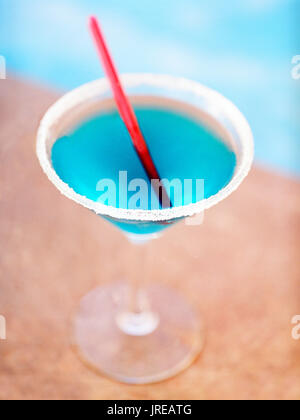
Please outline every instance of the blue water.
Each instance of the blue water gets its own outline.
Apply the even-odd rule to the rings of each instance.
[[[107,205],[112,205],[116,207],[142,209],[159,208],[158,200],[151,202],[151,186],[143,167],[134,149],[130,138],[124,125],[116,111],[110,111],[99,115],[79,125],[67,136],[60,138],[54,145],[52,151],[52,158],[53,166],[60,178],[78,193],[94,201],[99,201]],[[182,201],[175,193],[175,189],[171,189],[170,197],[173,205],[180,205],[194,203],[198,200],[215,194],[227,184],[232,177],[236,162],[235,154],[217,137],[210,131],[188,116],[165,109],[154,109],[139,106],[136,111],[139,122],[154,161],[161,177],[171,181],[178,178],[184,186],[184,180],[192,180],[192,188],[184,190]],[[133,191],[128,191],[126,202],[120,202],[119,187],[119,171],[127,172],[126,190],[129,183],[135,179],[143,180],[148,190],[141,190],[139,186],[134,186]],[[117,222],[118,226],[131,233],[152,233],[164,229],[166,225],[123,223]],[[117,190],[111,189],[113,201],[105,194],[110,186],[100,191],[99,182],[105,179],[112,180]],[[196,179],[204,180],[204,191],[203,196],[197,196]]]
[[[293,79],[291,73],[293,66],[292,57],[300,54],[300,39],[298,19],[300,15],[300,0],[294,0],[184,0],[165,0],[158,2],[150,0],[112,0],[108,1],[90,0],[0,0],[0,54],[5,57],[8,69],[20,75],[62,90],[68,90],[93,79],[103,76],[94,47],[86,28],[86,19],[92,12],[99,16],[120,72],[144,72],[167,73],[189,77],[216,89],[235,102],[246,116],[254,132],[256,148],[256,162],[292,175],[300,175],[300,79]]]

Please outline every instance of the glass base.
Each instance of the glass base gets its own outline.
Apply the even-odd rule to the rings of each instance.
[[[203,346],[203,340],[201,327],[196,315],[189,305],[177,292],[162,285],[151,285],[144,289],[151,312],[147,310],[140,314],[131,314],[125,311],[128,303],[128,289],[125,283],[110,284],[97,288],[82,299],[74,324],[74,339],[81,358],[91,367],[101,373],[122,382],[134,384],[141,384],[157,382],[172,377],[188,367],[199,354]]]

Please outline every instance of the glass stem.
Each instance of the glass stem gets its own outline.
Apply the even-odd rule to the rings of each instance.
[[[148,242],[134,242],[130,241],[133,243],[135,255],[135,259],[136,263],[132,265],[133,269],[130,277],[129,292],[129,304],[128,311],[134,314],[140,314],[144,312],[149,311],[149,303],[147,300],[146,294],[144,289],[146,281],[146,267],[147,251],[146,247]]]
[[[125,333],[130,335],[139,336],[147,335],[153,332],[157,327],[159,323],[159,316],[152,311],[145,290],[146,275],[147,271],[145,266],[147,254],[146,249],[145,249],[149,239],[136,237],[128,237],[133,247],[135,256],[131,264],[130,281],[128,285],[127,302],[125,309],[117,316],[117,322],[121,330]]]

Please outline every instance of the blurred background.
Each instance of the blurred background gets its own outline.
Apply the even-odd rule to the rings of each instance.
[[[253,130],[256,143],[256,162],[292,176],[300,176],[300,141],[299,80],[292,79],[292,58],[300,53],[300,39],[299,28],[300,2],[296,0],[209,0],[164,0],[156,3],[151,0],[52,0],[48,2],[37,0],[0,0],[0,54],[6,58],[9,71],[62,90],[70,89],[103,75],[96,53],[87,28],[87,17],[91,14],[98,15],[120,72],[150,72],[174,74],[194,79],[216,89],[235,102],[248,119]]]

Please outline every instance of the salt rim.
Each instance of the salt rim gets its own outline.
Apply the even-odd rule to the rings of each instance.
[[[93,201],[77,193],[67,184],[60,179],[53,167],[51,161],[51,153],[48,153],[48,142],[52,140],[52,130],[61,116],[66,114],[79,105],[93,99],[100,100],[102,96],[110,92],[110,87],[107,79],[103,78],[86,84],[68,93],[51,106],[40,123],[37,136],[37,155],[42,168],[48,178],[58,189],[63,195],[100,215],[120,220],[135,221],[150,221],[154,222],[167,221],[185,217],[193,216],[204,211],[220,202],[236,190],[250,171],[254,155],[254,146],[252,132],[244,116],[233,103],[217,92],[201,84],[184,78],[167,75],[146,74],[135,74],[131,73],[121,75],[121,80],[125,87],[135,87],[141,84],[145,84],[172,90],[181,90],[209,101],[227,117],[239,137],[241,149],[240,161],[230,182],[216,194],[208,198],[195,203],[183,206],[157,210],[140,210],[120,209]]]

